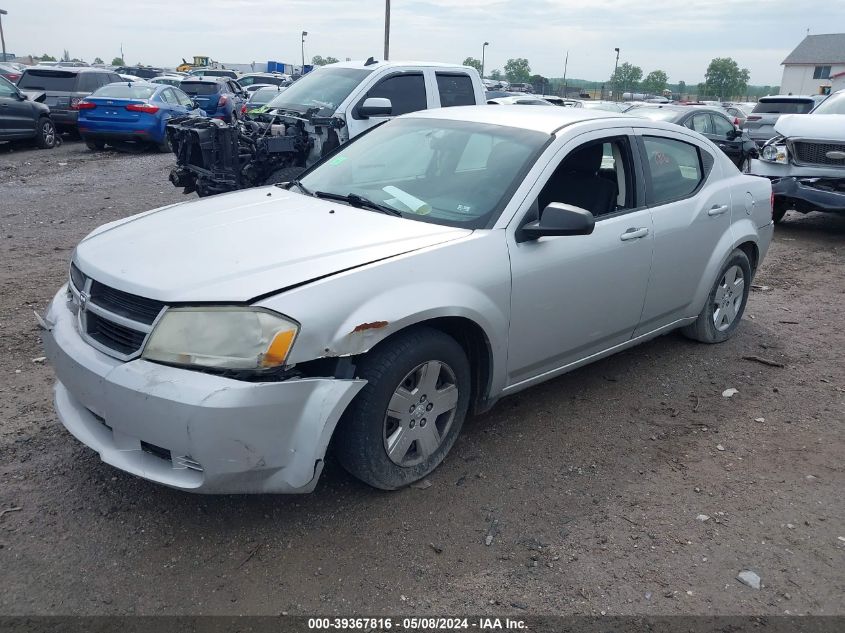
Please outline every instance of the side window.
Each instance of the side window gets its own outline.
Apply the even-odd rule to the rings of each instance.
[[[704,113],[700,113],[695,115],[688,121],[686,126],[693,130],[702,134],[714,134],[709,115]]]
[[[389,77],[375,86],[367,93],[366,97],[386,98],[391,100],[392,106],[392,115],[394,116],[426,109],[427,105],[425,86],[423,75],[419,74],[405,74]]]
[[[568,153],[548,181],[538,197],[538,210],[542,211],[549,203],[556,202],[573,205],[588,210],[597,218],[615,212],[634,208],[636,204],[631,147],[627,137],[612,137],[606,139],[588,142]]]
[[[643,141],[651,186],[647,196],[649,204],[656,206],[687,197],[694,193],[703,180],[701,158],[697,147],[689,143],[662,137],[644,136]]]
[[[173,91],[178,103],[183,106],[191,107],[191,99],[185,93],[180,90],[174,88]]]
[[[161,99],[165,102],[172,105],[179,105],[175,95],[171,89],[167,88],[161,92]]]
[[[122,81],[121,77],[117,74],[110,74],[109,77],[109,83],[115,83],[120,82]]]
[[[80,73],[76,79],[76,86],[74,91],[83,92],[93,92],[100,86],[94,80],[92,73]]]
[[[735,129],[732,123],[727,119],[719,115],[713,114],[712,119],[715,135],[721,138],[726,139],[729,133],[732,133]]]
[[[436,73],[437,82],[441,105],[443,107],[470,105],[475,105],[475,96],[471,78],[465,74],[452,74]]]
[[[8,98],[14,96],[17,92],[11,84],[4,80],[0,81],[0,97]]]

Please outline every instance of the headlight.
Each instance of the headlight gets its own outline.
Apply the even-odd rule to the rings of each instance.
[[[277,367],[285,363],[299,328],[298,324],[266,309],[233,306],[225,307],[193,307],[168,309],[153,330],[142,354],[145,359],[183,365],[193,365],[214,368],[256,370]]]
[[[768,162],[783,164],[788,164],[788,154],[786,145],[780,142],[774,141],[764,146],[761,152],[761,159]]]

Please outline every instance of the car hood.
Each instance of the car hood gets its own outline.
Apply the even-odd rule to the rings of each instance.
[[[791,114],[781,116],[774,128],[777,133],[788,138],[804,138],[824,140],[845,141],[845,115],[833,114]]]
[[[86,274],[100,282],[127,292],[166,302],[245,302],[257,297],[366,264],[470,235],[473,231],[404,219],[307,196],[270,186],[230,193],[157,209],[102,226],[79,243],[73,256],[77,266]]]

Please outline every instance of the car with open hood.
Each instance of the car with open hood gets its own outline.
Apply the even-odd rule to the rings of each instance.
[[[809,114],[781,116],[773,128],[775,136],[765,143],[760,152],[759,159],[752,161],[749,170],[751,174],[766,177],[772,181],[775,201],[774,220],[779,223],[789,210],[805,213],[816,211],[845,213],[845,90],[841,90],[827,98]]]
[[[47,354],[56,372],[55,406],[63,426],[109,464],[140,477],[186,491],[214,493],[307,492],[315,488],[329,447],[349,472],[378,489],[397,489],[429,475],[451,450],[468,413],[488,410],[499,399],[680,327],[690,338],[707,343],[723,342],[738,330],[755,271],[766,254],[772,234],[770,182],[743,174],[706,138],[681,126],[581,108],[538,108],[482,106],[428,109],[388,121],[326,156],[295,180],[168,206],[102,225],[74,248],[67,279],[41,320]]]

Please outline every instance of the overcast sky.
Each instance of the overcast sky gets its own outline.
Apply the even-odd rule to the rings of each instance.
[[[683,80],[690,84],[700,81],[711,58],[728,55],[750,70],[752,84],[779,84],[782,60],[807,34],[845,31],[845,0],[392,0],[391,58],[460,62],[469,55],[480,58],[483,41],[489,41],[486,69],[501,68],[509,57],[528,57],[533,72],[549,76],[562,76],[566,50],[570,52],[568,76],[601,81],[612,75],[615,47],[621,47],[621,59],[643,67],[644,73],[663,68],[673,83]],[[318,55],[357,59],[383,55],[384,0],[137,0],[133,2],[89,0],[0,0],[0,7],[10,12],[3,19],[7,50],[19,55],[48,53],[58,58],[66,47],[72,56],[92,61],[97,55],[107,62],[119,55],[122,42],[127,63],[172,66],[199,53],[222,62],[245,63],[273,60],[299,63],[301,30],[307,30],[306,59]]]

